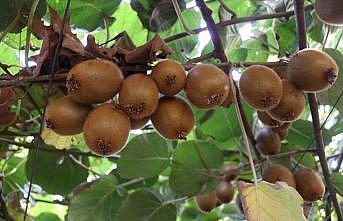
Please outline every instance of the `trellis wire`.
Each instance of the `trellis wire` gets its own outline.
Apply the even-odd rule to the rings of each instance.
[[[26,221],[30,196],[32,187],[33,178],[34,176],[36,163],[38,159],[38,154],[40,147],[41,142],[40,138],[41,139],[40,135],[43,129],[44,121],[44,116],[46,111],[46,107],[48,103],[48,100],[52,84],[52,80],[54,76],[58,57],[62,44],[63,37],[65,26],[67,19],[71,2],[71,0],[68,0],[66,4],[60,32],[59,31],[58,41],[56,46],[49,78],[48,88],[46,94],[45,94],[43,114],[41,118],[39,134],[38,135],[33,141],[36,145],[36,147],[34,151],[33,160],[31,166],[31,171],[29,183],[29,187],[28,192],[26,198],[26,204],[24,216],[23,221]]]

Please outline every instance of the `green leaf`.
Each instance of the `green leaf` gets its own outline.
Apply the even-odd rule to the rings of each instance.
[[[93,31],[99,27],[104,25],[104,19],[108,19],[109,21],[113,21],[113,18],[110,17],[116,10],[119,6],[122,0],[80,0],[78,1],[73,1],[70,7],[71,24],[76,26],[76,27],[85,29],[89,31]],[[57,11],[59,16],[62,18],[65,10],[67,0],[48,0],[48,5]]]
[[[120,208],[118,212],[117,218],[116,220],[120,221],[124,220],[133,221],[175,221],[177,212],[176,207],[172,204],[163,202],[160,195],[157,194],[148,189],[141,189],[131,194],[124,202]]]
[[[131,178],[145,177],[147,178],[156,176],[166,168],[169,164],[170,159],[170,154],[168,150],[168,144],[166,140],[161,137],[156,133],[150,133],[148,134],[143,134],[135,137],[128,143],[126,147],[121,153],[121,157],[118,162],[118,169],[121,177],[126,178],[133,179]]]
[[[118,210],[124,199],[125,199],[126,193],[117,189],[117,181],[114,175],[109,174],[109,175],[103,177],[98,180],[89,187],[85,189],[77,195],[72,198],[71,200],[67,218],[68,221],[92,221],[96,220],[107,221],[112,221],[119,220],[115,218]]]
[[[295,50],[297,45],[296,44],[296,30],[295,19],[293,18],[285,22],[277,22],[275,27],[276,39],[278,40],[280,51],[280,55],[278,56],[283,56],[287,53],[292,54]]]
[[[39,216],[37,216],[35,220],[38,221],[61,221],[61,220],[56,214],[47,212],[42,212],[44,213],[39,214]]]
[[[322,92],[318,94],[318,97],[320,104],[324,105],[325,104],[333,106],[336,102],[342,92],[343,84],[343,56],[341,52],[335,49],[328,48],[324,50],[324,51],[330,55],[336,62],[338,66],[340,71],[339,70],[338,78],[335,83],[331,88],[326,91]],[[343,102],[341,101],[342,102],[338,102],[336,107],[340,114],[343,114]]]
[[[74,163],[68,156],[64,156],[56,153],[40,151],[35,162],[35,174],[33,178],[33,183],[40,185],[45,191],[49,193],[65,195],[70,193],[77,185],[83,182],[87,179],[88,175],[88,171]],[[27,158],[26,167],[26,177],[30,178],[31,174],[31,169],[34,158],[34,149],[30,150]],[[88,158],[82,158],[82,164],[89,165]],[[42,144],[40,148],[53,148]],[[62,164],[61,161],[61,157],[64,157]]]
[[[137,182],[126,187],[127,190],[139,189],[140,188],[146,187],[150,187],[157,183],[158,179],[158,176],[154,177],[153,177],[145,179],[139,182]],[[110,173],[116,176],[118,184],[126,183],[126,182],[130,181],[130,179],[126,179],[121,177],[117,169],[115,169]]]
[[[334,187],[336,191],[339,195],[343,196],[343,174],[338,172],[334,172],[336,173],[332,173],[332,180]]]
[[[214,176],[219,176],[219,172],[223,162],[223,156],[221,151],[211,143],[202,141],[189,141],[180,143],[174,153],[171,173],[169,177],[169,184],[172,191],[178,194],[186,196],[192,196],[201,193],[206,193],[214,189],[218,185],[219,181],[218,179],[209,175],[210,173]]]
[[[25,174],[25,164],[26,160],[25,158],[15,157],[11,157],[8,161],[4,169],[4,178],[2,186],[4,195],[6,195],[12,191],[24,186],[24,184],[28,182],[27,181]]]

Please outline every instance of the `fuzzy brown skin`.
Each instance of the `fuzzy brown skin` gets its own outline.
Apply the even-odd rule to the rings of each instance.
[[[185,91],[187,97],[191,102],[193,104],[199,108],[205,109],[209,109],[217,107],[223,103],[229,93],[230,87],[229,80],[223,71],[216,66],[211,64],[201,64],[197,65],[189,71],[186,82]]]
[[[264,171],[263,176],[262,175],[263,179],[264,180],[270,183],[275,183],[279,181],[287,183],[290,186],[294,188],[296,188],[296,184],[294,176],[290,170],[282,165],[278,164],[274,164],[272,165]]]
[[[176,95],[178,93],[184,88],[186,81],[186,74],[184,69],[182,65],[179,63],[175,61],[169,60],[163,60],[158,63],[152,70],[151,76],[152,78],[155,82],[159,90],[159,92],[165,95],[170,96]]]
[[[236,179],[239,173],[239,171],[236,166],[237,165],[233,165],[235,164],[225,162],[222,167],[221,170],[221,175],[223,175],[225,176],[225,180],[228,182],[229,182]]]
[[[342,25],[343,23],[343,13],[342,15],[343,8],[343,4],[341,0],[316,0],[315,4],[315,8],[316,12],[321,20],[324,22],[328,24],[338,25]]]
[[[217,201],[216,190],[215,190],[211,192],[203,195],[198,195],[194,197],[194,199],[199,209],[205,212],[209,212],[217,206]]]
[[[261,122],[269,127],[273,128],[276,127],[280,127],[284,122],[279,121],[274,119],[265,111],[257,111],[257,115],[259,119]]]
[[[90,105],[86,105],[75,102],[70,96],[65,96],[54,101],[48,105],[45,115],[45,122],[47,127],[55,132],[60,135],[73,135],[78,134],[82,132],[83,125],[91,109]]]
[[[84,139],[88,147],[95,153],[99,155],[106,156],[111,155],[118,152],[126,143],[129,133],[130,129],[130,121],[127,115],[112,104],[103,104],[91,112],[87,118],[83,127],[84,133],[83,132]]]
[[[254,65],[247,68],[242,74],[239,83],[240,90],[241,94],[248,104],[254,108],[258,110],[269,110],[277,106],[281,100],[282,94],[282,83],[281,79],[272,69],[265,66],[259,65]]]
[[[186,137],[191,131],[195,123],[195,117],[193,112],[189,105],[182,99],[178,97],[162,97],[159,102],[158,107],[155,113],[151,116],[151,120],[153,125],[158,132],[164,137],[168,139],[174,140],[179,139],[186,139]]]
[[[150,119],[150,117],[145,117],[147,118],[138,119],[134,119],[130,118],[130,122],[131,128],[132,130],[136,129],[140,129],[143,128]]]
[[[305,168],[301,169],[294,174],[295,177],[297,190],[302,197],[305,201],[314,201],[318,200],[322,198],[325,190],[325,187],[321,177],[320,176],[317,172],[311,169]]]
[[[158,89],[155,83],[152,79],[147,76],[143,74],[135,74],[131,75],[125,79],[119,93],[119,103],[130,118],[137,119],[142,119],[151,116],[155,111],[157,107],[159,98]]]
[[[115,64],[109,61],[105,60],[88,60],[74,66],[69,72],[67,76],[66,84],[68,91],[69,95],[77,102],[85,104],[93,104],[102,103],[112,98],[116,95],[120,88],[122,84],[124,77],[119,67]]]
[[[216,191],[217,198],[220,202],[225,203],[230,203],[232,200],[234,196],[234,189],[231,183],[225,181],[221,181],[219,185],[217,186]]]
[[[271,128],[263,128],[257,133],[255,138],[256,140],[256,147],[265,155],[273,155],[279,153],[281,149],[281,142],[278,134],[272,131]]]
[[[287,122],[291,122],[296,120],[299,118],[305,107],[305,99],[304,95],[301,90],[300,90],[293,84],[289,81],[285,80],[282,81],[283,85],[283,94],[282,98],[280,102],[276,107],[269,111],[268,112],[269,115],[273,118],[277,120]]]
[[[288,129],[284,130],[274,131],[272,127],[272,129],[273,131],[277,133],[278,133],[279,136],[281,141],[286,139],[288,137],[289,131]]]
[[[311,92],[309,93],[324,91],[331,87],[337,79],[339,70],[337,65],[334,59],[324,52],[318,50],[312,49],[303,49],[292,56],[290,61],[288,65],[288,76],[289,80],[302,90],[305,92]]]
[[[235,102],[234,96],[232,91],[231,89],[231,87],[227,96],[223,102],[220,106],[223,107],[229,108],[231,105],[232,104]]]

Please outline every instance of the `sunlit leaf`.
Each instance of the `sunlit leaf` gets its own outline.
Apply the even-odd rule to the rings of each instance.
[[[69,149],[78,144],[82,139],[82,134],[67,136],[62,136],[56,133],[52,130],[44,126],[41,136],[44,141],[47,145],[51,145],[55,147],[57,149]]]

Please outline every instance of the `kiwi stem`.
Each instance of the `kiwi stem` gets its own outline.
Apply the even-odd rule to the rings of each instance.
[[[327,190],[328,190],[330,198],[333,204],[338,220],[343,220],[342,210],[341,209],[337,199],[336,192],[333,185],[331,176],[326,157],[324,148],[323,135],[322,137],[321,127],[319,119],[317,98],[315,93],[308,93],[308,97],[311,113],[314,133],[316,144],[317,149],[317,153],[319,157],[321,166],[325,181]],[[306,22],[305,17],[305,11],[304,7],[305,3],[304,0],[294,0],[294,4],[296,20],[298,46],[300,50],[307,48]],[[327,214],[328,217],[332,215]]]

